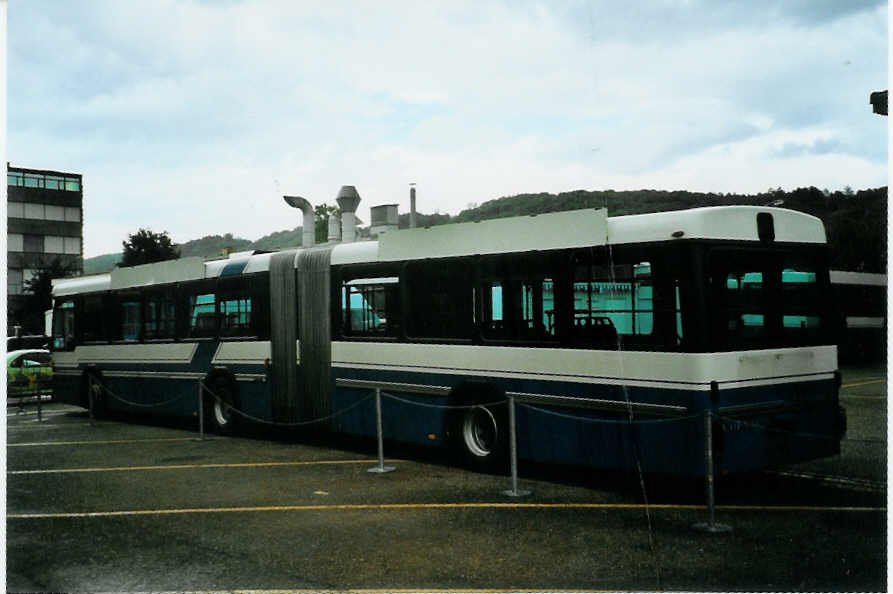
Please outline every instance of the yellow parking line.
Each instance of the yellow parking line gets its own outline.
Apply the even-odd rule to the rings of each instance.
[[[7,474],[13,475],[71,473],[109,472],[124,471],[178,470],[212,468],[238,468],[328,465],[369,464],[375,463],[377,459],[363,459],[359,460],[335,460],[313,461],[263,462],[233,463],[219,463],[197,464],[140,466],[103,467],[60,469],[43,469],[8,471]]]
[[[532,594],[555,591],[555,588],[487,589],[463,588],[459,589],[402,589],[388,588],[386,589],[340,589],[336,590],[316,589],[281,589],[259,590],[206,590],[163,592],[158,592],[154,594],[232,594],[236,591],[240,594],[494,594],[498,593],[513,594]],[[561,589],[560,592],[570,594],[626,592],[622,590],[575,590]]]
[[[235,513],[301,511],[420,510],[443,509],[561,509],[632,510],[644,509],[681,510],[704,510],[707,506],[701,505],[659,504],[647,505],[641,504],[549,503],[409,503],[405,504],[339,504],[317,505],[263,506],[216,508],[194,508],[92,512],[13,514],[7,514],[8,519],[84,518],[93,517],[105,517],[194,514],[205,513]],[[828,507],[806,506],[715,506],[718,511],[766,511],[779,512],[802,511],[861,512],[886,512],[886,507]]]
[[[118,440],[99,440],[77,441],[62,441],[40,442],[35,442],[7,444],[7,447],[32,447],[55,446],[92,445],[124,444],[131,443],[168,442],[194,441],[199,437],[190,437],[188,438],[164,438],[142,439]]]
[[[76,428],[88,426],[88,423],[64,423],[60,424],[56,423],[39,422],[35,419],[27,424],[21,423],[11,424],[7,423],[7,430],[31,430],[47,428],[58,428],[63,427]]]
[[[876,379],[859,382],[848,384],[842,384],[841,389],[853,387],[868,385],[882,383],[886,382],[885,377],[880,379]]]
[[[236,591],[240,594],[494,594],[498,593],[513,594],[531,594],[554,591],[554,588],[486,589],[463,588],[459,589],[402,589],[388,588],[386,589],[340,589],[336,590],[316,589],[281,589],[259,590],[204,590],[165,592],[159,592],[155,594],[232,594]],[[561,589],[560,592],[571,594],[625,592],[621,590],[575,590]]]

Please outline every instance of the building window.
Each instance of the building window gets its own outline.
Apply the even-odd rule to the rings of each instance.
[[[76,207],[65,207],[64,212],[64,220],[68,222],[80,222],[81,218],[81,209]]]
[[[48,236],[50,235],[44,237],[44,249],[46,253],[57,253],[59,254],[64,253],[64,238],[60,236]]]
[[[25,234],[23,237],[23,251],[30,253],[44,253],[44,235],[37,235]]]
[[[7,214],[8,218],[24,218],[24,203],[20,202],[16,202],[10,201],[8,204],[8,212]]]
[[[45,220],[64,221],[65,219],[65,208],[61,206],[50,205],[48,203],[45,207]]]
[[[28,173],[14,172],[8,172],[7,179],[8,186],[39,188],[70,191],[81,191],[81,180],[77,178]]]
[[[22,272],[22,293],[28,293],[27,286],[28,288],[28,283],[32,281],[34,277],[38,272],[38,270],[32,269],[23,269]]]
[[[45,219],[45,211],[44,204],[32,203],[24,203],[24,217],[28,219],[36,219],[41,220]]]
[[[23,252],[23,234],[9,234],[7,242],[8,242],[8,252]]]
[[[64,237],[64,254],[80,255],[81,249],[81,242],[80,238],[76,237]]]
[[[19,269],[8,269],[8,288],[7,293],[11,295],[18,295],[22,294],[22,289],[23,271]]]

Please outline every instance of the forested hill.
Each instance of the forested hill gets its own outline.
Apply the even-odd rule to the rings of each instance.
[[[524,194],[492,200],[462,212],[448,221],[459,222],[586,208],[607,208],[610,216],[676,210],[705,206],[732,205],[774,205],[807,213],[822,219],[826,227],[833,269],[886,272],[886,258],[887,186],[855,192],[850,190],[833,192],[823,191],[815,187],[801,188],[788,192],[779,189],[755,195],[700,193],[681,191],[642,190],[634,191],[575,191],[557,194]]]
[[[811,187],[786,192],[780,189],[755,195],[704,193],[651,190],[625,191],[575,191],[556,194],[523,194],[495,199],[465,210],[454,216],[446,214],[417,214],[417,225],[424,226],[587,208],[607,208],[610,216],[685,209],[694,207],[738,204],[751,205],[775,205],[805,212],[821,218],[825,224],[830,246],[832,268],[873,272],[886,272],[886,233],[887,187],[857,191],[830,192]],[[240,251],[252,249],[273,250],[300,245],[301,226],[294,229],[276,232],[254,241],[235,237],[231,234],[208,236],[178,245],[182,256],[220,257],[225,249]],[[120,254],[109,254],[84,260],[85,274],[109,271],[120,259]],[[409,213],[402,213],[399,221],[401,229],[409,226]]]

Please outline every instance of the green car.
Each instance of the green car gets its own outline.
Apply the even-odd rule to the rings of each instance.
[[[7,397],[31,396],[51,393],[52,385],[52,371],[49,351],[38,349],[15,350],[6,355],[7,366]]]

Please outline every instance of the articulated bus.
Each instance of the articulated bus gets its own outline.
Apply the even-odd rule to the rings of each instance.
[[[886,274],[831,270],[830,277],[832,290],[839,315],[843,317],[841,325],[843,333],[839,344],[841,360],[854,363],[875,363],[884,361],[886,356],[887,321]]]
[[[53,351],[57,399],[86,407],[93,391],[95,410],[194,418],[198,413],[196,386],[200,379],[216,397],[206,399],[209,424],[225,434],[244,422],[292,427],[295,434],[321,426],[332,434],[376,435],[373,388],[382,389],[384,439],[451,450],[475,469],[505,469],[509,396],[516,402],[517,449],[521,460],[694,476],[703,476],[707,411],[713,415],[714,461],[719,472],[740,472],[838,454],[846,418],[838,403],[839,382],[824,227],[815,217],[784,209],[730,206],[609,218],[601,208],[385,232],[378,239],[229,257],[208,262],[192,258],[116,270],[107,274],[55,281]]]

